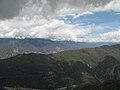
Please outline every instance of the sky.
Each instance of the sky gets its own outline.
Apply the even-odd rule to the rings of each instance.
[[[57,41],[65,41],[86,42],[120,42],[120,0],[0,0],[0,38],[13,38],[17,37],[34,38],[38,38],[49,39]]]

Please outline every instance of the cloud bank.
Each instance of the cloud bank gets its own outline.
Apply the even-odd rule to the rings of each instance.
[[[91,33],[94,28],[90,25],[85,26],[81,26],[81,24],[77,25],[66,24],[64,21],[56,19],[56,17],[69,15],[73,15],[74,18],[87,14],[93,14],[94,12],[105,11],[115,11],[119,12],[120,10],[120,0],[0,0],[0,38],[12,38],[22,36],[22,37],[33,38],[42,38],[56,40],[61,40],[80,41],[86,41],[84,42],[90,41],[94,42],[99,41],[109,41],[120,42],[120,31],[118,30],[115,32],[110,32],[99,35],[92,36]]]

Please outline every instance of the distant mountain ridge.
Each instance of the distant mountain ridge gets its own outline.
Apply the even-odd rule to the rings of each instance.
[[[98,47],[104,45],[112,45],[117,43],[105,42],[107,43],[103,42],[93,43],[85,42],[81,42],[65,41],[54,41],[46,39],[32,38],[19,39],[13,38],[0,38],[0,57],[1,59],[6,58],[8,58],[14,56],[18,54],[31,53],[35,53],[48,54],[55,53],[68,50],[74,50],[84,48],[91,48]]]

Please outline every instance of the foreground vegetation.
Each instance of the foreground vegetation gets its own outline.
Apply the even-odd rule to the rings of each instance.
[[[0,60],[0,83],[1,87],[14,87],[18,89],[21,87],[28,88],[35,88],[42,89],[55,90],[53,89],[59,90],[61,90],[57,88],[61,88],[69,90],[113,90],[113,89],[107,89],[110,85],[111,87],[112,88],[119,88],[120,72],[120,59],[118,53],[120,50],[120,45],[117,45],[113,46],[106,46],[94,49],[96,53],[93,54],[95,55],[91,55],[92,53],[88,53],[86,49],[74,51],[67,51],[52,55],[34,54],[22,54],[6,59]],[[83,57],[85,56],[80,53],[85,53],[95,59],[96,57],[96,62],[89,60],[86,62]],[[103,51],[103,47],[105,52],[103,52],[104,56],[103,60],[97,60],[96,56],[101,56],[102,53],[98,55],[98,50],[99,50]],[[67,60],[66,61],[67,57],[70,59],[72,57],[76,59],[77,60]],[[76,57],[81,57],[80,61],[79,59],[78,61]],[[113,53],[112,48],[115,54],[110,54]],[[61,56],[61,53],[65,53],[63,55]],[[91,63],[95,63],[93,65],[93,67]],[[66,58],[63,58],[63,56],[64,55]],[[19,86],[19,87],[16,87],[16,85]],[[92,50],[91,48],[91,52],[93,52]],[[110,52],[106,52],[108,51],[112,51]],[[61,58],[61,60],[57,60],[59,59]],[[87,50],[90,52],[89,49]],[[118,90],[119,89],[114,89],[116,90]],[[89,57],[86,58],[89,59]]]

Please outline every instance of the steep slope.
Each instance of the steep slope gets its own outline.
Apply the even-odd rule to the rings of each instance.
[[[120,78],[120,62],[113,57],[111,56],[106,56],[104,60],[98,64],[99,65],[94,68],[91,68],[81,62],[77,61],[76,62],[72,61],[67,62],[65,61],[57,61],[50,57],[51,56],[40,54],[34,54],[30,53],[32,54],[24,54],[18,55],[14,57],[6,59],[0,60],[0,87],[1,85],[3,86],[14,87],[17,85],[21,86],[19,87],[34,88],[49,89],[53,88],[70,87],[76,85],[82,85],[83,89],[78,89],[78,90],[84,90],[84,88],[88,88],[86,89],[88,90],[92,87],[95,88],[100,86],[101,85],[106,88],[107,87],[103,85],[102,82],[105,82],[109,80],[119,80]],[[92,85],[92,86],[90,85],[91,83]],[[108,85],[109,87],[109,82]]]
[[[93,74],[90,68],[86,65],[80,62],[70,62],[56,61],[47,55],[37,54],[26,54],[22,55],[18,55],[14,57],[2,60],[0,60],[0,83],[4,86],[10,86],[14,87],[16,84],[21,86],[22,87],[42,88],[48,88],[52,87],[56,88],[60,87],[64,87],[71,84],[75,85],[78,84],[82,83],[86,83],[87,81],[83,80],[83,79],[82,75],[86,73],[91,77],[93,77],[88,80],[89,81],[95,81],[95,78],[91,75]],[[86,76],[85,78],[87,78]]]
[[[120,54],[120,48],[119,50],[120,45],[115,45],[111,46],[104,46],[95,48],[91,48],[78,50],[65,51],[60,53],[46,55],[42,54],[32,54],[34,53],[28,54],[20,54],[16,56],[6,59],[1,59],[0,62],[0,84],[3,86],[13,87],[16,85],[20,85],[21,87],[38,88],[48,89],[52,88],[56,88],[67,87],[77,85],[82,85],[82,88],[84,85],[88,85],[91,83],[95,84],[95,88],[99,86],[99,85],[103,85],[103,87],[105,86],[101,83],[108,81],[109,80],[120,80]],[[90,87],[94,87],[92,86],[90,85]],[[90,89],[85,89],[88,90]]]
[[[103,80],[119,80],[120,78],[120,62],[118,60],[111,56],[106,56],[104,60],[102,62],[101,61],[97,67],[95,67],[94,71],[97,77]]]
[[[50,55],[57,60],[70,61],[80,61],[84,63],[89,65],[90,67],[94,67],[98,65],[98,63],[102,61],[103,59],[104,61],[104,57],[107,56],[112,56],[119,60],[120,60],[120,51],[119,47],[120,49],[120,44],[116,45],[108,46],[104,46],[93,48],[88,48],[79,50],[75,50],[65,51],[59,53],[53,54]]]
[[[120,90],[120,80],[109,80],[111,81],[106,81],[102,83],[98,83],[100,84],[96,83],[90,84],[89,85],[85,85],[81,87],[82,86],[79,86],[73,89],[74,90]]]

